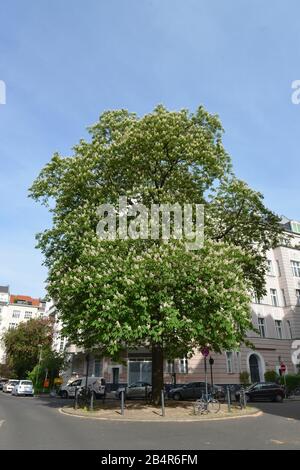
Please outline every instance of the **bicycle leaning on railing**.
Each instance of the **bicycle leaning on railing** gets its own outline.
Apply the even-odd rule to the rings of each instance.
[[[199,399],[193,404],[194,408],[194,414],[212,413],[218,413],[220,409],[220,402],[210,394],[208,394],[206,398],[206,395]]]

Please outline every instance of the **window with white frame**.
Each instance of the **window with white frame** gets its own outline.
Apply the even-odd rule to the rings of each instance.
[[[175,369],[174,360],[167,360],[166,366],[167,372],[167,373],[172,374],[174,373]]]
[[[26,318],[27,319],[32,317],[32,312],[30,311],[25,311],[24,318]]]
[[[300,277],[300,262],[298,261],[292,260],[291,263],[293,275],[295,277]]]
[[[265,319],[261,317],[259,317],[258,320],[258,326],[260,337],[265,338],[266,336]]]
[[[268,259],[267,262],[267,266],[268,268],[267,273],[268,275],[272,275],[273,277],[274,273],[274,270],[272,261]]]
[[[281,339],[283,338],[282,329],[282,321],[280,320],[275,320],[275,326],[277,338]]]
[[[255,292],[254,297],[254,302],[258,304],[261,304],[261,300],[257,295]]]
[[[287,304],[285,293],[285,290],[283,289],[281,289],[282,294],[283,306],[285,306],[286,308]]]
[[[299,307],[300,304],[300,289],[296,289],[296,302]]]
[[[15,328],[17,324],[15,323],[9,323],[9,325],[8,329],[11,330],[9,329],[14,329]]]
[[[276,260],[277,270],[279,278],[280,276],[281,278],[281,269],[280,265],[279,260]]]
[[[179,361],[179,373],[188,373],[188,360],[186,357],[181,359]]]
[[[20,318],[20,313],[22,312],[14,310],[12,316],[14,318]]]
[[[292,329],[290,320],[286,320],[287,325],[290,337],[291,340],[293,337]]]
[[[240,351],[236,351],[236,372],[239,373],[241,372],[241,358]]]
[[[233,373],[233,352],[231,351],[226,351],[226,361],[227,373]]]
[[[103,360],[98,358],[96,358],[94,364],[94,373],[95,377],[100,377],[102,376],[103,368]]]
[[[278,302],[277,291],[276,289],[270,289],[271,301],[273,306],[278,306]]]

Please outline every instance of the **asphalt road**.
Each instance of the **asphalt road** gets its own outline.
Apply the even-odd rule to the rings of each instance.
[[[0,392],[0,449],[92,449],[103,450],[128,449],[132,450],[143,449],[149,450],[210,449],[300,449],[300,401],[294,402],[255,404],[264,411],[264,416],[223,421],[191,423],[143,423],[113,422],[72,417],[59,413],[59,407],[70,401],[53,398],[25,397],[14,397]]]

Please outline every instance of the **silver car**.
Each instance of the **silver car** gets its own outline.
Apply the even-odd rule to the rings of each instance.
[[[151,399],[152,395],[152,389],[151,384],[143,381],[138,381],[128,386],[120,387],[119,387],[115,393],[116,397],[117,398],[121,399],[121,394],[123,390],[125,393],[125,398],[141,398],[139,399],[146,398]]]
[[[11,393],[15,386],[16,385],[19,383],[19,380],[16,380],[12,379],[10,380],[4,384],[3,388],[3,392],[6,393]]]
[[[18,384],[16,384],[12,391],[12,395],[19,396],[23,395],[30,396],[34,396],[34,391],[33,384],[31,380],[20,380]]]

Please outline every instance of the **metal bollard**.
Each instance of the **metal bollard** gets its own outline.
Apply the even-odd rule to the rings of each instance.
[[[124,396],[125,394],[123,389],[121,392],[121,415],[124,415],[124,398],[125,398]]]
[[[75,390],[74,405],[74,409],[77,410],[78,408],[78,389],[76,386]]]
[[[247,406],[247,399],[244,387],[243,390],[243,407],[246,408]]]
[[[245,398],[244,389],[245,388],[241,387],[240,392],[240,405],[241,409],[245,408]]]
[[[94,409],[94,393],[92,389],[91,393],[90,402],[90,411],[93,411]]]
[[[231,412],[231,398],[230,393],[230,389],[227,385],[227,398],[228,408],[228,412]]]
[[[162,414],[163,418],[165,415],[165,403],[164,390],[161,390],[161,400]]]

